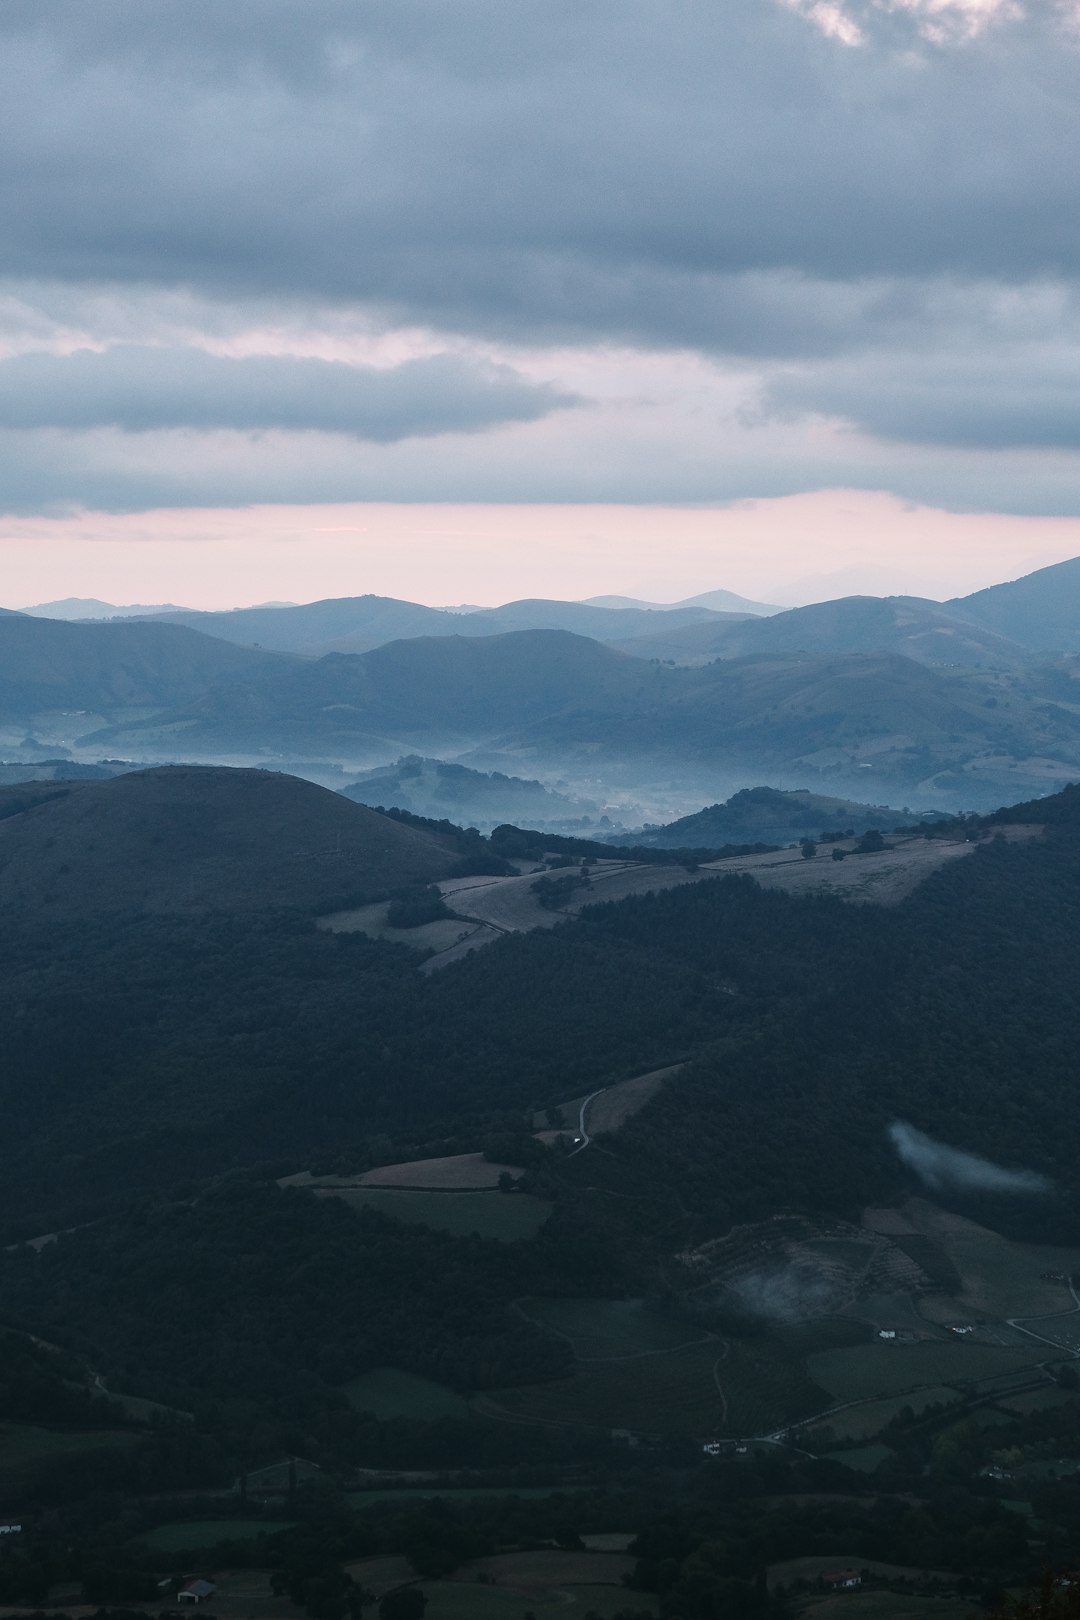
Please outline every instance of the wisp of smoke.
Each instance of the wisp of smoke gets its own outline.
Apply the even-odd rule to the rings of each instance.
[[[937,1141],[905,1122],[896,1121],[888,1129],[888,1134],[902,1162],[914,1171],[929,1188],[939,1190],[948,1187],[1008,1194],[1045,1194],[1052,1190],[1052,1183],[1044,1176],[1027,1170],[1009,1170],[979,1156],[954,1148]]]
[[[741,1309],[754,1317],[787,1323],[796,1322],[837,1308],[840,1297],[835,1284],[831,1285],[811,1268],[790,1262],[770,1271],[740,1277],[731,1288],[731,1295]]]

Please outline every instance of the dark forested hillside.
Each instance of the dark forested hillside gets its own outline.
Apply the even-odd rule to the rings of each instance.
[[[925,1186],[897,1156],[887,1129],[899,1119],[956,1149],[1047,1180],[1011,1197],[938,1181],[934,1202],[1026,1238],[1059,1245],[1080,1239],[1080,1206],[1073,1176],[1080,1018],[1074,923],[1080,911],[1080,793],[1072,791],[963,828],[977,846],[892,909],[761,889],[749,877],[718,878],[598,907],[552,929],[511,937],[427,979],[410,952],[357,935],[321,932],[302,909],[86,912],[77,928],[45,907],[0,931],[0,1018],[6,1037],[0,1091],[8,1147],[0,1198],[0,1326],[61,1360],[0,1352],[0,1422],[5,1376],[54,1426],[86,1422],[90,1396],[110,1448],[32,1475],[35,1502],[66,1503],[88,1493],[220,1487],[244,1468],[299,1455],[342,1477],[358,1467],[610,1457],[592,1349],[557,1324],[621,1298],[647,1301],[642,1321],[713,1394],[695,1409],[634,1407],[690,1459],[684,1430],[750,1421],[759,1430],[827,1407],[833,1389],[807,1373],[815,1349],[865,1346],[868,1327],[835,1319],[743,1338],[680,1283],[685,1256],[741,1224],[768,1217],[857,1222],[863,1205],[895,1206]],[[440,1215],[394,1215],[428,1194],[389,1191],[374,1208],[352,1178],[369,1168],[460,1155],[512,1169],[488,1192],[438,1195],[485,1201],[491,1235],[443,1226]],[[661,1069],[668,1077],[618,1129],[584,1145],[534,1134],[536,1123],[607,1084]],[[456,1414],[378,1417],[354,1391],[392,1377],[428,1379]],[[918,1469],[953,1469],[913,1418],[901,1418],[889,1479],[899,1491],[925,1490]],[[132,1436],[129,1408],[102,1400],[102,1388],[163,1403],[170,1410]],[[616,1387],[633,1396],[633,1351],[608,1363]],[[744,1403],[723,1416],[713,1379],[731,1349],[722,1384]],[[850,1491],[847,1470],[823,1462],[820,1489]],[[962,1451],[969,1473],[988,1454],[975,1439]],[[555,1417],[515,1418],[514,1398]],[[360,1551],[398,1550],[402,1529]],[[986,1351],[1016,1364],[1041,1349]],[[537,1213],[528,1226],[501,1222],[521,1207]],[[858,1546],[908,1547],[901,1534]],[[316,1495],[312,1519],[338,1512]]]

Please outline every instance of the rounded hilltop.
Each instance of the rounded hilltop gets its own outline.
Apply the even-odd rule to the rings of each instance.
[[[47,784],[31,804],[15,790],[0,790],[0,911],[37,912],[44,921],[98,912],[206,910],[247,911],[283,907],[315,912],[445,876],[457,854],[425,830],[410,827],[300,778],[259,769],[180,765],[151,768],[100,782]]]

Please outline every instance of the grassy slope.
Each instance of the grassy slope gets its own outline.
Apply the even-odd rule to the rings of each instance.
[[[58,795],[22,814],[0,819],[0,908],[68,917],[103,911],[246,910],[285,907],[326,910],[356,894],[374,895],[399,886],[443,876],[455,858],[432,834],[404,825],[295,777],[259,771],[180,766],[129,774]]]

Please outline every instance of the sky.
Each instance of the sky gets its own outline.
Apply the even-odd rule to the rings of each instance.
[[[666,602],[719,586],[781,604],[860,590],[951,596],[1080,553],[1080,11],[1078,0],[361,0],[6,0],[0,14],[0,601],[12,607],[68,595],[204,606],[375,592],[445,603],[617,592]]]

